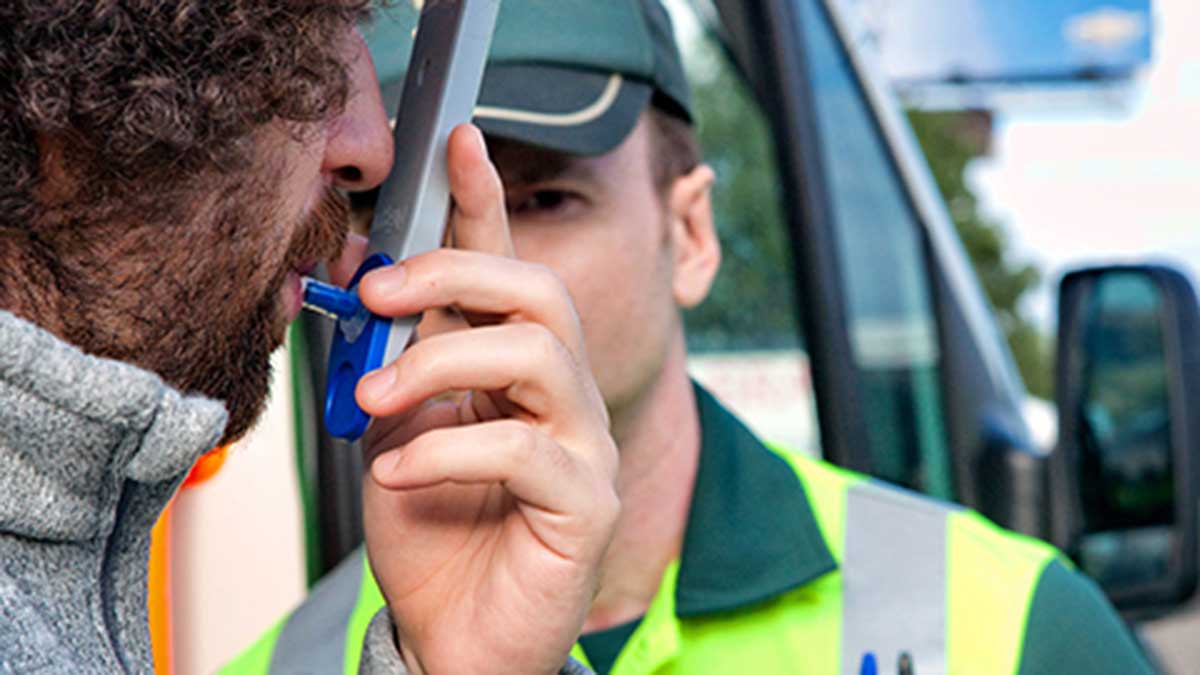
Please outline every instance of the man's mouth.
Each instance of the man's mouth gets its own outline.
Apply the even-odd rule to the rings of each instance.
[[[328,187],[315,209],[308,216],[286,258],[287,269],[281,292],[281,303],[288,323],[296,319],[303,309],[303,277],[311,275],[322,260],[337,258],[344,246],[349,228],[349,199],[335,188]]]

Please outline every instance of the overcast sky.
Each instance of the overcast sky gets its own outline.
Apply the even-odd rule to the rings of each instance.
[[[1051,322],[1053,288],[1064,270],[1090,262],[1158,257],[1180,261],[1198,279],[1200,270],[1200,39],[1200,3],[1196,0],[1154,0],[1154,59],[1142,76],[1129,110],[1069,110],[1052,113],[1009,113],[997,118],[994,155],[971,166],[971,178],[987,209],[1009,227],[1019,255],[1036,262],[1047,276],[1047,283],[1030,305],[1041,320]]]

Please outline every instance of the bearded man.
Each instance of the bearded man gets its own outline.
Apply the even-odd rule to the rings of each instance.
[[[367,12],[365,0],[12,0],[0,8],[0,291],[0,672],[144,672],[152,669],[146,614],[146,563],[151,526],[197,456],[248,431],[268,394],[270,356],[301,307],[300,277],[324,260],[343,279],[362,247],[337,264],[347,233],[347,191],[371,190],[390,172],[393,146],[372,63],[355,27]],[[389,370],[406,376],[363,383],[390,414],[369,453],[388,468],[365,486],[372,563],[391,605],[375,617],[362,648],[367,671],[552,672],[559,670],[583,621],[618,510],[613,488],[616,459],[605,410],[584,358],[578,322],[566,290],[542,268],[511,259],[502,188],[477,131],[465,126],[451,138],[450,161],[456,250],[438,251],[405,268],[408,278],[365,302],[382,315],[459,305],[489,317],[486,326],[424,341]],[[402,574],[422,552],[395,543],[412,535],[455,544],[442,573],[415,579]],[[430,404],[441,392],[478,390],[490,396]],[[476,358],[457,358],[463,340],[471,340]],[[466,444],[482,452],[447,454],[444,449]],[[394,455],[397,438],[408,443],[403,461]],[[539,580],[533,586],[505,583],[513,577]],[[427,489],[450,482],[452,495]]]

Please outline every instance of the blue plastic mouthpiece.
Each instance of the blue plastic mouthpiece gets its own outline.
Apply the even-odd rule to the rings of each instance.
[[[339,320],[346,320],[354,318],[363,307],[356,292],[343,289],[305,276],[302,281],[303,285],[303,304],[306,309],[327,315]]]
[[[359,381],[365,374],[383,367],[394,319],[373,314],[362,304],[357,292],[358,285],[364,275],[374,269],[392,264],[392,259],[384,254],[374,254],[364,262],[351,280],[348,291],[310,278],[302,279],[304,308],[337,320],[329,355],[325,407],[326,430],[333,436],[351,441],[357,440],[366,431],[371,419],[357,404],[355,390]]]

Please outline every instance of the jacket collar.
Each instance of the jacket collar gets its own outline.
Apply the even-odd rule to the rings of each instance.
[[[688,522],[685,532],[675,599],[676,615],[684,617],[734,610],[770,599],[804,585],[836,569],[836,563],[822,536],[804,489],[795,472],[787,462],[763,445],[741,422],[699,385],[694,386],[702,432],[702,447]]]
[[[0,531],[33,539],[56,541],[79,541],[106,537],[113,532],[123,492],[130,481],[151,488],[132,491],[138,495],[151,494],[162,504],[150,504],[139,499],[147,512],[162,508],[196,459],[219,440],[227,420],[224,406],[212,400],[179,394],[151,373],[120,362],[92,357],[8,312],[0,311],[0,496]]]

